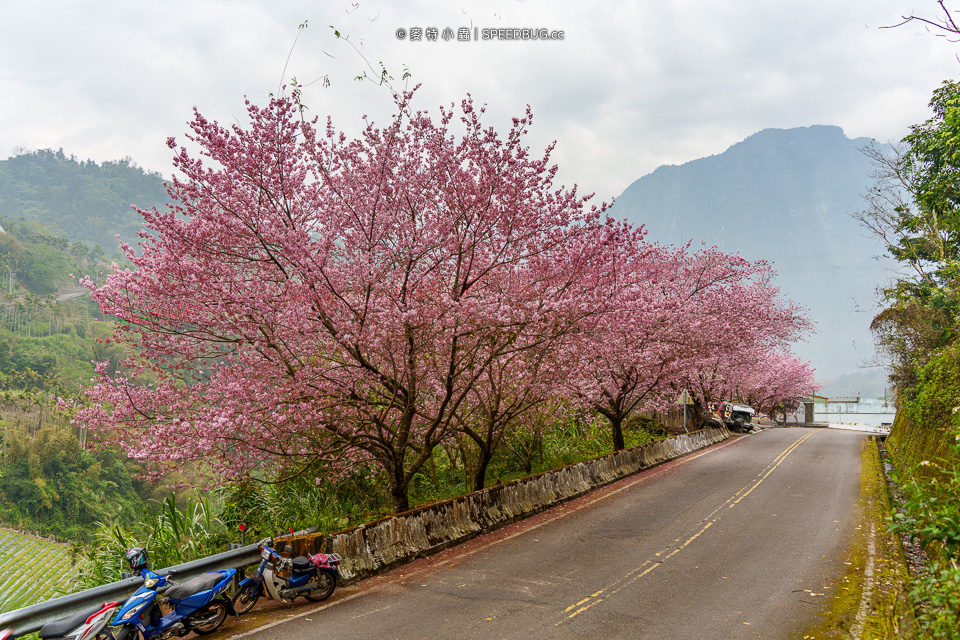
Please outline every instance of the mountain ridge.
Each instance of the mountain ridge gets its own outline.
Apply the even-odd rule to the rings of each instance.
[[[874,360],[873,341],[869,330],[878,288],[883,286],[891,261],[880,258],[884,248],[860,226],[852,214],[865,208],[863,196],[872,187],[874,166],[862,148],[876,143],[868,138],[848,139],[839,126],[814,125],[806,127],[760,130],[720,153],[676,165],[664,165],[634,181],[615,201],[609,213],[645,226],[649,239],[667,244],[706,243],[752,260],[763,259],[773,263],[782,292],[810,311],[820,330],[809,342],[797,345],[797,354],[813,363],[822,382],[845,377],[865,381],[861,365]],[[882,394],[886,376],[877,368],[874,383],[864,383],[866,395]]]

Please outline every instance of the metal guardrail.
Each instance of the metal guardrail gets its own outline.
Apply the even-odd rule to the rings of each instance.
[[[110,601],[125,601],[144,581],[139,577],[131,577],[116,582],[47,601],[0,615],[0,629],[12,628],[15,637],[38,630],[45,624]],[[349,580],[356,579],[358,574],[371,575],[390,566],[390,562],[404,562],[424,552],[465,539],[461,521],[449,526],[456,531],[453,538],[431,541],[424,536],[427,547],[417,550],[408,545],[398,553],[392,553],[392,560],[385,562],[382,554],[370,551],[366,531],[377,528],[392,519],[415,517],[421,511],[442,508],[457,501],[483,495],[483,500],[488,500],[491,488],[439,503],[331,535],[335,537],[355,535],[360,544],[350,547],[354,551],[365,549],[360,558],[352,557],[352,561],[360,561]],[[208,571],[257,565],[261,559],[258,543],[254,543],[201,559],[159,570],[159,574],[166,575],[175,570],[177,579],[188,579]],[[669,458],[662,449],[651,450],[651,458],[647,460],[645,452],[635,459],[639,466],[629,474],[716,442],[711,434],[722,432],[724,438],[728,437],[725,429],[676,436],[682,443]],[[297,554],[327,551],[323,548],[331,540],[319,532],[316,526],[304,530],[278,534],[272,538],[272,547],[281,542],[290,545],[293,553]],[[494,529],[512,522],[517,518],[537,513],[547,506],[537,506],[525,501],[526,515],[515,516],[508,513],[500,520],[478,524],[478,528]],[[506,491],[510,486],[537,480],[562,471],[556,470],[512,482],[496,489]],[[543,495],[550,494],[555,501],[558,495],[551,487],[542,489]],[[603,458],[622,458],[624,451]],[[612,480],[605,480],[593,487],[601,486]],[[318,542],[321,548],[308,549]],[[580,494],[577,489],[566,497]],[[695,438],[701,443],[693,447]],[[632,451],[650,446],[642,445]],[[583,468],[582,462],[574,468]]]
[[[105,602],[126,600],[144,581],[138,576],[50,600],[6,613],[0,614],[0,629],[12,628],[15,637],[39,630],[44,624],[87,609]],[[167,575],[174,570],[178,581],[199,575],[205,572],[231,568],[240,568],[259,563],[260,554],[256,543],[175,566],[159,570],[158,574]]]

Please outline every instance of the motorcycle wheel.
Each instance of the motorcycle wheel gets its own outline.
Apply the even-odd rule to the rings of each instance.
[[[254,607],[258,601],[260,596],[260,585],[256,583],[252,583],[245,586],[238,591],[235,595],[233,601],[234,608],[237,614],[241,615],[246,613]]]
[[[112,636],[117,640],[136,640],[138,633],[136,629],[133,625],[128,624],[120,627],[115,636]]]
[[[104,629],[99,633],[95,636],[95,640],[116,640],[115,637],[110,630]]]
[[[305,598],[313,602],[320,602],[330,597],[333,593],[336,587],[336,578],[333,574],[326,571],[318,571],[317,580],[319,587],[303,594]]]
[[[214,632],[224,621],[228,613],[226,604],[219,600],[215,600],[202,610],[192,615],[197,616],[201,616],[206,622],[200,625],[191,625],[189,629],[200,635],[204,635]]]

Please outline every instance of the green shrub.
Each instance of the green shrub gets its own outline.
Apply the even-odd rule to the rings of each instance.
[[[171,493],[150,515],[144,527],[132,528],[117,522],[106,521],[97,523],[92,542],[84,554],[71,585],[74,590],[86,589],[119,580],[122,572],[130,570],[124,563],[126,551],[134,547],[145,547],[149,552],[151,569],[156,570],[212,555],[226,550],[228,537],[208,498],[197,499],[181,498],[179,507],[177,497]]]
[[[960,640],[960,505],[960,414],[960,347],[954,345],[939,352],[921,369],[915,396],[904,404],[904,415],[895,426],[894,448],[898,458],[898,475],[904,494],[904,510],[895,515],[893,530],[914,536],[928,553],[929,561],[921,573],[912,580],[910,596],[917,605],[917,623],[924,638]]]

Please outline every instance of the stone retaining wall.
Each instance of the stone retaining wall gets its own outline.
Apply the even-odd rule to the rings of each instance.
[[[620,479],[726,439],[730,436],[726,429],[710,429],[664,439],[584,462],[482,490],[323,537],[323,551],[339,553],[343,559],[340,569],[342,578],[348,582],[375,574],[425,555],[437,552],[473,537],[502,527]],[[297,554],[310,547],[309,541],[301,539],[304,545],[295,545]]]

